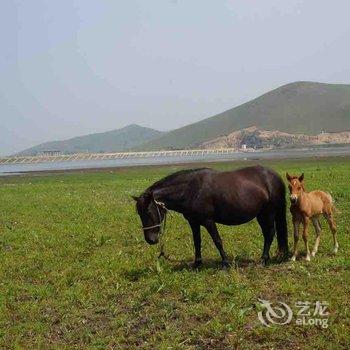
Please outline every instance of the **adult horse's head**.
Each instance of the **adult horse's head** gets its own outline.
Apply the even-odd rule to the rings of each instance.
[[[155,200],[151,191],[146,191],[145,193],[138,197],[133,196],[133,198],[136,202],[136,209],[140,217],[142,223],[142,227],[144,234],[145,239],[148,243],[152,245],[158,243],[160,234],[161,234],[163,221],[165,218],[166,210],[164,204]]]

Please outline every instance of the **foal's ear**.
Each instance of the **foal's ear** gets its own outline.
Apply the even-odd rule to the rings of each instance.
[[[304,173],[302,173],[301,176],[300,175],[298,179],[301,183],[304,179]]]
[[[286,177],[288,181],[291,181],[292,177],[290,176],[288,172],[286,172]]]

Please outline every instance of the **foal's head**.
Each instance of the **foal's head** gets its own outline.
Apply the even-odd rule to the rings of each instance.
[[[290,194],[290,199],[292,204],[296,204],[301,194],[305,191],[304,184],[304,176],[303,172],[300,176],[292,176],[287,173],[286,172],[286,177],[288,181],[288,186]]]
[[[153,196],[153,193],[150,191],[146,191],[145,193],[138,197],[133,196],[133,198],[136,202],[136,209],[140,217],[142,223],[142,227],[144,234],[145,239],[150,245],[158,243],[161,232],[161,226],[164,220],[165,212],[164,204],[156,201]]]

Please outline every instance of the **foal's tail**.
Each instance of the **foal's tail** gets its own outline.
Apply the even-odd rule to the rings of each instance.
[[[325,192],[328,197],[333,213],[340,214],[341,212],[337,207],[335,204],[334,200],[330,193],[329,192]]]
[[[282,257],[287,258],[288,256],[288,233],[286,215],[286,209],[285,188],[283,183],[283,190],[281,191],[280,198],[278,205],[277,209],[276,207],[275,225],[277,233],[278,251],[278,255]]]

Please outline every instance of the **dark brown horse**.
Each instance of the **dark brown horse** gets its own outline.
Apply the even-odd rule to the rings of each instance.
[[[192,230],[195,249],[195,257],[194,266],[198,267],[202,263],[201,252],[201,238],[200,227],[204,226],[208,231],[221,255],[223,267],[228,266],[228,259],[223,247],[217,228],[216,223],[227,225],[238,225],[249,222],[256,217],[261,228],[264,238],[264,244],[262,257],[264,262],[268,261],[270,247],[276,230],[277,236],[279,255],[287,256],[288,250],[288,243],[286,217],[285,186],[279,175],[272,170],[261,166],[253,166],[231,171],[221,172],[207,168],[180,171],[170,175],[153,184],[139,197],[133,197],[136,201],[136,208],[142,222],[145,240],[150,244],[158,243],[162,223],[165,218],[167,210],[173,210],[182,214],[189,223]]]

